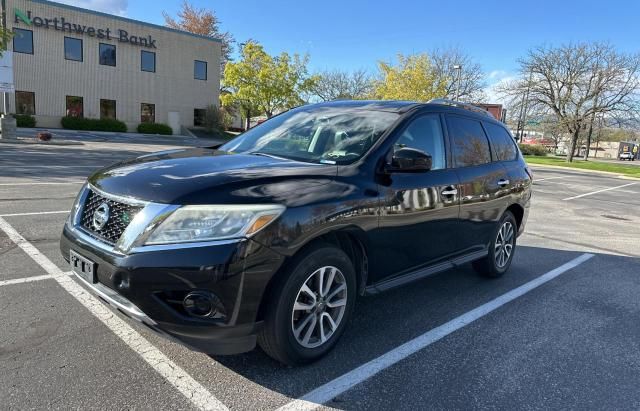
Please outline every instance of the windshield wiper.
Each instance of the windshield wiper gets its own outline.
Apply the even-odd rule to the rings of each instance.
[[[262,152],[251,152],[248,154],[254,155],[267,157],[277,159],[285,159],[287,158],[277,156],[275,155]]]

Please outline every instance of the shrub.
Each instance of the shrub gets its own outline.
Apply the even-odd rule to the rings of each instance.
[[[137,128],[138,133],[147,134],[152,134],[171,135],[174,133],[171,127],[165,124],[159,123],[140,123]]]
[[[546,147],[539,145],[523,144],[519,144],[520,149],[523,155],[544,156],[548,154]]]
[[[77,117],[66,116],[61,119],[62,128],[74,130],[95,131],[120,132],[127,132],[127,127],[124,122],[114,119],[93,119]]]
[[[203,127],[208,133],[221,132],[225,130],[230,127],[233,121],[233,117],[231,115],[226,109],[218,107],[214,105],[211,105],[206,108],[204,117],[203,122]]]
[[[16,123],[17,127],[23,127],[32,128],[36,126],[36,120],[33,116],[25,114],[14,114],[14,118],[16,119]]]

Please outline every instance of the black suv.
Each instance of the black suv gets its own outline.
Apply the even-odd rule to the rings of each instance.
[[[105,168],[92,175],[78,196],[61,238],[61,251],[83,283],[124,314],[195,349],[212,354],[232,354],[252,350],[257,343],[272,357],[289,365],[313,361],[331,350],[343,332],[358,296],[375,294],[469,262],[482,274],[495,278],[505,273],[513,259],[517,236],[523,232],[531,198],[531,175],[508,129],[484,111],[469,105],[441,100],[428,103],[377,101],[344,101],[304,106],[285,112],[218,147],[174,150],[146,155]]]

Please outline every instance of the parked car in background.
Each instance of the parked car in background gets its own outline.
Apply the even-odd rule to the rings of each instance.
[[[220,147],[176,150],[146,155],[102,169],[91,176],[77,198],[61,236],[61,252],[83,284],[122,313],[193,348],[212,354],[232,354],[252,350],[257,342],[269,356],[289,365],[314,361],[332,349],[347,326],[357,298],[386,291],[466,263],[488,277],[501,277],[509,268],[516,250],[516,238],[524,231],[531,199],[531,174],[508,129],[484,110],[454,102],[440,100],[429,103],[378,101],[343,101],[303,106],[275,116]]]
[[[623,152],[619,154],[619,159],[622,160],[627,160],[634,161],[634,154],[631,152]]]

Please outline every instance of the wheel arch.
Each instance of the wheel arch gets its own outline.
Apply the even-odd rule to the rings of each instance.
[[[506,210],[506,211],[510,211],[514,216],[515,217],[518,230],[519,230],[522,224],[524,217],[524,215],[525,211],[523,206],[517,203],[514,203],[509,206]]]
[[[277,283],[286,275],[292,265],[296,263],[299,258],[310,250],[324,246],[335,246],[345,252],[353,263],[356,276],[357,291],[358,295],[363,295],[368,280],[369,268],[369,255],[366,234],[361,228],[353,226],[342,228],[322,234],[310,239],[294,252],[294,254],[286,258],[279,270],[270,280],[262,297],[257,314],[257,321],[262,320],[264,317],[266,306],[272,295]]]

